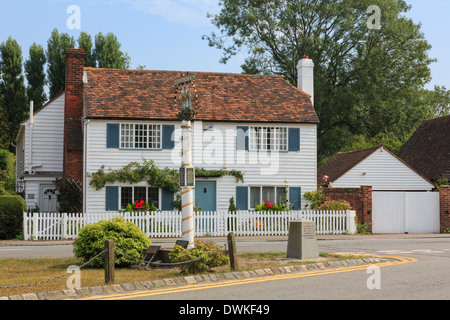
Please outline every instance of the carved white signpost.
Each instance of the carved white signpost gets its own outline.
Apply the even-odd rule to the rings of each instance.
[[[181,225],[182,235],[182,240],[188,241],[188,248],[194,248],[194,201],[195,179],[195,169],[192,160],[192,128],[191,121],[194,117],[196,113],[196,107],[192,108],[192,90],[194,91],[195,97],[195,103],[197,103],[197,98],[194,81],[195,79],[195,75],[188,75],[177,79],[175,81],[176,88],[175,103],[177,103],[177,96],[181,90],[181,110],[178,115],[178,119],[182,121],[182,164],[180,170],[180,179],[182,210],[182,221]]]

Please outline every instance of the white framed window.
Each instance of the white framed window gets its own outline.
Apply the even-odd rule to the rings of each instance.
[[[133,124],[121,124],[121,148],[134,148],[134,142],[133,144],[134,138],[134,131]]]
[[[250,142],[249,149],[253,151],[260,150],[269,151],[267,150],[278,151],[288,151],[288,131],[286,127],[250,127],[249,140]]]
[[[121,124],[120,143],[120,147],[126,149],[161,149],[161,125],[157,124],[134,124],[125,123]]]
[[[250,186],[250,208],[253,209],[257,206],[267,201],[279,205],[285,205],[288,198],[288,194],[286,186]]]
[[[125,210],[128,204],[133,205],[137,200],[139,204],[141,201],[148,202],[151,207],[152,203],[155,207],[159,209],[160,199],[160,192],[159,188],[155,187],[141,186],[126,186],[120,187],[120,209]]]

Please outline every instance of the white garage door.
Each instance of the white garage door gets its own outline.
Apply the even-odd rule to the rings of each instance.
[[[375,192],[374,190],[372,207],[373,213],[373,222],[372,233],[440,233],[439,193],[435,192]]]

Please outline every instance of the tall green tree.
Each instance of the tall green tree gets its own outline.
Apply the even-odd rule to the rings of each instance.
[[[36,110],[43,106],[47,99],[44,87],[46,82],[45,72],[44,70],[46,62],[46,58],[43,46],[33,43],[29,50],[29,59],[25,61],[24,65],[26,78],[28,83],[27,90],[27,94],[29,99],[34,101],[34,110]]]
[[[10,127],[8,121],[8,115],[4,106],[2,98],[0,94],[0,149],[9,149],[11,140],[10,137]]]
[[[127,53],[124,53],[121,49],[121,45],[117,38],[113,33],[109,33],[105,36],[100,31],[95,37],[95,46],[94,53],[98,68],[130,69],[130,58]]]
[[[2,113],[7,119],[9,126],[8,138],[6,140],[10,142],[14,141],[15,135],[17,131],[19,122],[22,121],[28,109],[28,105],[22,65],[22,51],[16,40],[11,37],[9,37],[7,41],[0,44],[0,69],[1,73],[0,90],[0,100],[2,108]],[[8,148],[10,147],[8,142]]]
[[[78,40],[78,46],[80,49],[84,49],[86,53],[85,64],[86,67],[93,67],[95,68],[97,64],[95,59],[94,52],[94,46],[91,35],[85,32],[81,32],[79,37]]]
[[[436,117],[448,115],[450,114],[450,90],[447,90],[445,86],[439,86],[435,85],[433,90],[425,90],[423,96],[424,100],[423,103],[430,108],[430,117]]]
[[[328,156],[351,144],[361,135],[370,140],[380,134],[403,140],[427,114],[427,108],[420,103],[420,91],[430,79],[429,65],[434,61],[427,55],[431,47],[420,30],[420,26],[404,16],[411,8],[402,0],[348,0],[344,1],[326,0],[221,0],[219,13],[208,16],[219,31],[203,37],[211,46],[223,51],[221,62],[225,63],[240,51],[247,50],[248,56],[242,68],[246,73],[271,74],[281,75],[293,85],[297,86],[297,63],[303,55],[309,56],[315,62],[315,108],[321,121],[319,128],[319,159]],[[368,23],[374,16],[372,11],[367,9],[374,4],[381,10],[380,28],[374,28]]]
[[[50,100],[56,96],[64,90],[65,86],[65,57],[68,50],[75,47],[75,40],[66,33],[59,33],[57,29],[54,29],[47,43],[47,49],[46,53],[47,59],[47,78],[49,87],[50,95]]]

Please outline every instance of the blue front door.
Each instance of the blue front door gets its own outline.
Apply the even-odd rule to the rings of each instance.
[[[203,211],[216,211],[216,181],[196,181],[195,192],[195,206],[201,207]]]

